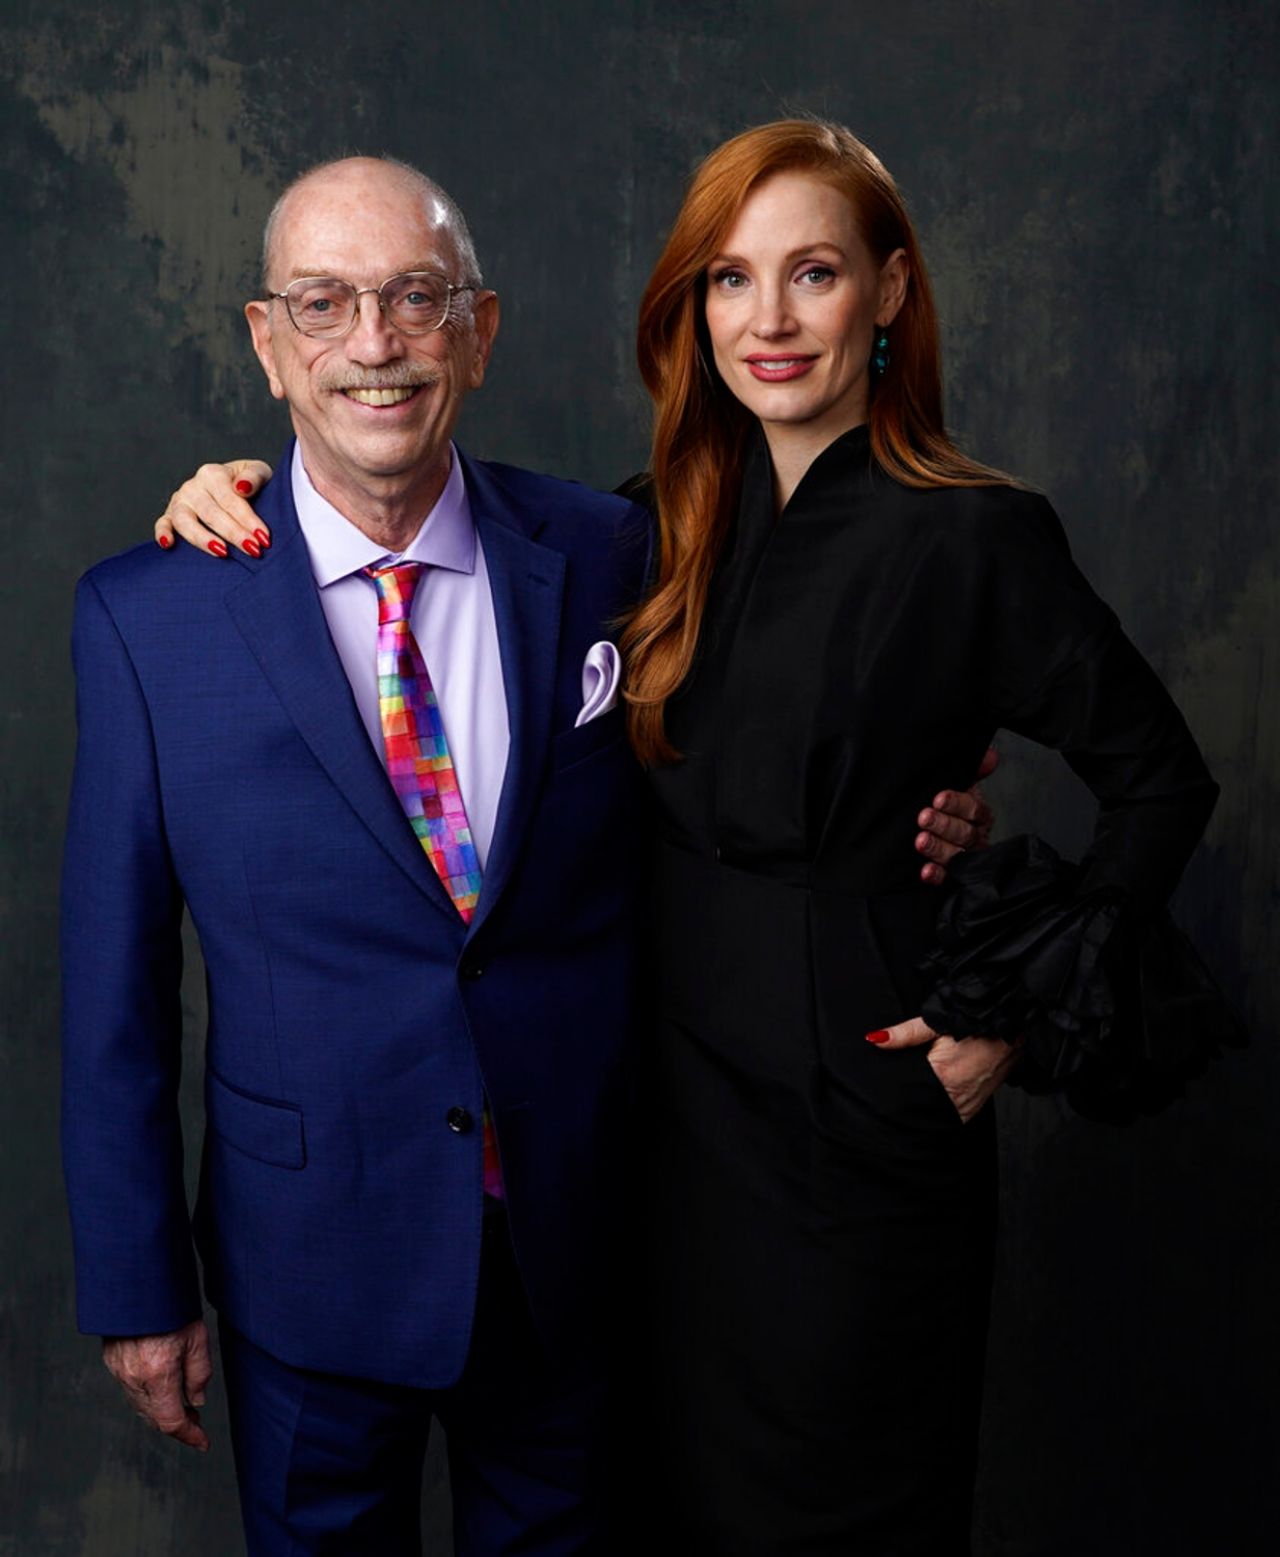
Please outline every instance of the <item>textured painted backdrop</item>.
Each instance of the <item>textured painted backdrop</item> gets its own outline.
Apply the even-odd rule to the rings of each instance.
[[[0,1551],[31,1557],[233,1554],[240,1549],[224,1415],[214,1399],[214,1452],[202,1460],[144,1433],[115,1397],[90,1341],[76,1337],[56,1144],[55,875],[73,735],[66,642],[73,579],[97,557],[142,538],[175,479],[209,456],[277,450],[285,427],[250,358],[239,314],[272,191],[308,160],[381,149],[424,163],[462,200],[506,312],[494,373],[462,429],[472,450],[610,486],[644,462],[645,412],[631,365],[634,307],[685,178],[697,156],[732,131],[795,108],[833,114],[857,128],[899,175],[920,225],[944,313],[951,422],[967,446],[1053,494],[1084,564],[1183,703],[1225,794],[1178,899],[1179,914],[1238,996],[1256,1039],[1165,1117],[1122,1132],[1086,1125],[1047,1101],[1003,1100],[1005,1211],[977,1545],[984,1557],[1204,1557],[1261,1550],[1277,1460],[1276,1232],[1280,1224],[1274,920],[1280,828],[1277,620],[1276,79],[1277,7],[1248,0],[1078,0],[1059,6],[1010,0],[764,5],[753,0],[434,4],[369,11],[336,0],[96,5],[87,0],[5,0],[0,9],[0,194],[6,291],[2,461],[6,529],[0,652],[6,670],[0,903],[4,1001],[0,1133]],[[1060,763],[1012,744],[996,792],[1008,828],[1030,823],[1078,847],[1089,810]],[[437,1455],[426,1495],[431,1530],[447,1527]],[[189,981],[191,1072],[198,1071],[202,992]]]

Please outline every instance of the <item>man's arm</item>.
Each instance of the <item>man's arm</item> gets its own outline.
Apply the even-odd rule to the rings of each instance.
[[[915,849],[929,861],[920,870],[921,881],[940,886],[947,878],[946,865],[959,853],[988,846],[995,818],[981,793],[980,782],[994,772],[999,762],[997,750],[989,747],[980,765],[974,784],[964,792],[945,790],[935,795],[931,806],[925,807],[916,818],[920,831],[916,836]]]
[[[181,897],[168,850],[150,715],[129,652],[93,579],[79,585],[73,636],[79,736],[63,871],[63,1155],[76,1259],[78,1319],[83,1332],[115,1337],[173,1337],[198,1322],[201,1308],[183,1179],[183,1150],[177,1103],[180,1062]]]

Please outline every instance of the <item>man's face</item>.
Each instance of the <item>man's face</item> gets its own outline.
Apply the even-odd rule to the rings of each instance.
[[[274,396],[287,401],[310,477],[327,496],[376,492],[424,479],[447,463],[447,449],[465,394],[481,385],[497,324],[497,298],[490,292],[455,294],[445,326],[426,335],[402,335],[388,322],[372,292],[358,297],[358,318],[348,333],[337,338],[308,337],[294,327],[282,299],[246,305],[254,346]],[[308,179],[292,193],[278,219],[270,265],[270,290],[282,292],[299,276],[326,276],[346,280],[356,288],[377,287],[394,274],[437,270],[456,284],[464,280],[451,232],[421,190],[395,169],[371,159],[349,159]]]

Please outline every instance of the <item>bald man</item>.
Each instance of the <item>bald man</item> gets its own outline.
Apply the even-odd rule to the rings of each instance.
[[[207,1447],[198,1412],[211,1371],[194,1249],[218,1323],[250,1553],[417,1553],[419,1477],[432,1415],[448,1430],[457,1553],[565,1554],[611,1549],[599,1519],[600,1369],[621,1181],[622,1097],[633,1000],[638,775],[624,739],[611,628],[644,586],[650,523],[629,501],[464,456],[451,441],[463,400],[482,384],[499,319],[460,212],[437,184],[396,162],[350,158],[314,170],[287,189],[267,225],[265,294],[245,309],[270,392],[288,404],[295,435],[257,504],[262,536],[227,565],[146,546],[101,563],[80,581],[74,639],[80,730],[64,880],[65,1039],[64,1152],[76,1250],[79,1318],[141,1415],[186,1444]],[[178,1109],[180,924],[185,905],[198,929],[209,981],[205,1142],[194,1241],[184,1194]]]

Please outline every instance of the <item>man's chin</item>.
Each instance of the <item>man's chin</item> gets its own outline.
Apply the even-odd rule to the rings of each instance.
[[[317,452],[319,458],[314,458],[306,440],[300,437],[304,461],[314,480],[316,469],[325,471],[329,480],[374,491],[387,486],[410,486],[449,464],[449,431],[440,428],[439,435],[428,438],[420,434],[412,438],[393,434],[371,435],[357,439],[346,438]]]

